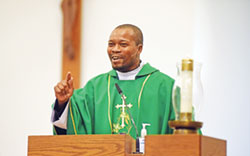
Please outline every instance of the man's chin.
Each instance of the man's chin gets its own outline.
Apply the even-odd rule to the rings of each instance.
[[[115,70],[122,72],[126,71],[125,70],[123,66],[112,65],[112,68]]]
[[[115,70],[119,70],[118,71],[122,69],[122,67],[118,66],[113,66],[111,67]]]

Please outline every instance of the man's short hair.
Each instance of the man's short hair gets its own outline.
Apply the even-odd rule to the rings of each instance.
[[[143,34],[139,27],[136,26],[131,24],[124,24],[117,26],[115,29],[129,28],[133,30],[136,35],[136,41],[135,39],[136,45],[141,44],[143,45]]]

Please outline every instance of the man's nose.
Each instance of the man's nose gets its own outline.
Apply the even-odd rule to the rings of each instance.
[[[112,52],[118,53],[119,51],[120,53],[120,48],[119,44],[117,44],[112,48]]]

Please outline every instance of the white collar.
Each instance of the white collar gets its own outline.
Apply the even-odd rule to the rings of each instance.
[[[128,72],[120,72],[116,70],[116,71],[118,75],[119,80],[135,80],[136,75],[137,75],[144,65],[146,63],[142,62],[141,61],[140,66],[133,70]]]

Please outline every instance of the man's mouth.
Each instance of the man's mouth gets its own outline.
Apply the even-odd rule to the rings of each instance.
[[[117,62],[117,61],[121,60],[121,57],[117,56],[112,56],[111,59],[113,62]]]

